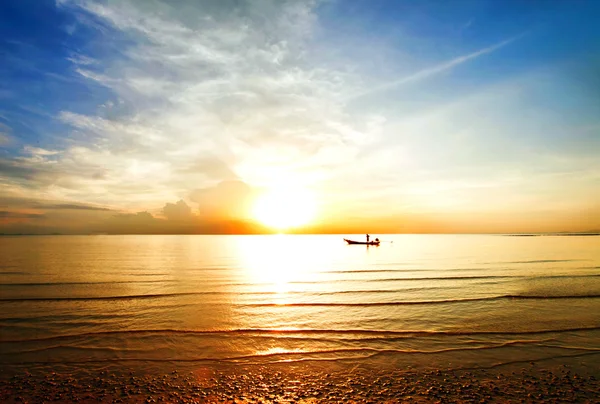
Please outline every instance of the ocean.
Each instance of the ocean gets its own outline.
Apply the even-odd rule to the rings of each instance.
[[[600,236],[414,235],[379,235],[381,246],[345,245],[343,237],[362,240],[365,235],[169,236],[142,235],[100,236],[30,236],[0,237],[0,369],[3,377],[25,372],[43,374],[58,372],[72,375],[91,374],[98,372],[188,370],[256,364],[330,362],[352,366],[369,365],[408,369],[489,369],[517,363],[574,363],[583,368],[597,368],[600,361]]]

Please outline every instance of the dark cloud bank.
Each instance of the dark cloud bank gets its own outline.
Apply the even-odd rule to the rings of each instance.
[[[146,212],[124,213],[100,206],[52,201],[52,202],[18,198],[4,198],[0,200],[0,233],[9,234],[189,234],[254,234],[271,233],[272,230],[249,219],[248,213],[257,191],[241,181],[224,181],[213,187],[194,190],[190,195],[190,200],[198,206],[193,207],[183,200],[166,203],[160,211],[153,213]]]

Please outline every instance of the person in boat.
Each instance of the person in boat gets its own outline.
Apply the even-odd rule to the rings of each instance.
[[[379,239],[377,237],[375,240],[375,243],[380,243]]]
[[[366,234],[366,239],[367,243],[368,243],[370,239],[370,235],[368,234]]]

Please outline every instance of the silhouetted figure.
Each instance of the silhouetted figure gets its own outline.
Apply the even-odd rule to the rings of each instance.
[[[379,243],[380,242],[378,238],[376,238],[375,241],[377,243]]]
[[[371,235],[367,234],[366,235],[367,244],[369,242],[370,236]]]

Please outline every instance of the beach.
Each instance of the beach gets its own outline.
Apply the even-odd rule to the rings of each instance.
[[[182,403],[258,403],[262,402],[319,403],[394,403],[398,402],[445,403],[497,403],[512,402],[517,403],[598,402],[600,395],[600,382],[598,377],[589,372],[577,373],[568,365],[552,367],[537,363],[493,369],[419,371],[310,364],[280,364],[265,366],[245,366],[226,369],[202,367],[192,372],[179,372],[174,370],[162,375],[145,375],[132,372],[119,375],[103,371],[85,378],[76,378],[55,373],[43,375],[24,374],[0,381],[0,401],[7,403],[75,402],[86,403],[150,403],[159,402]]]

